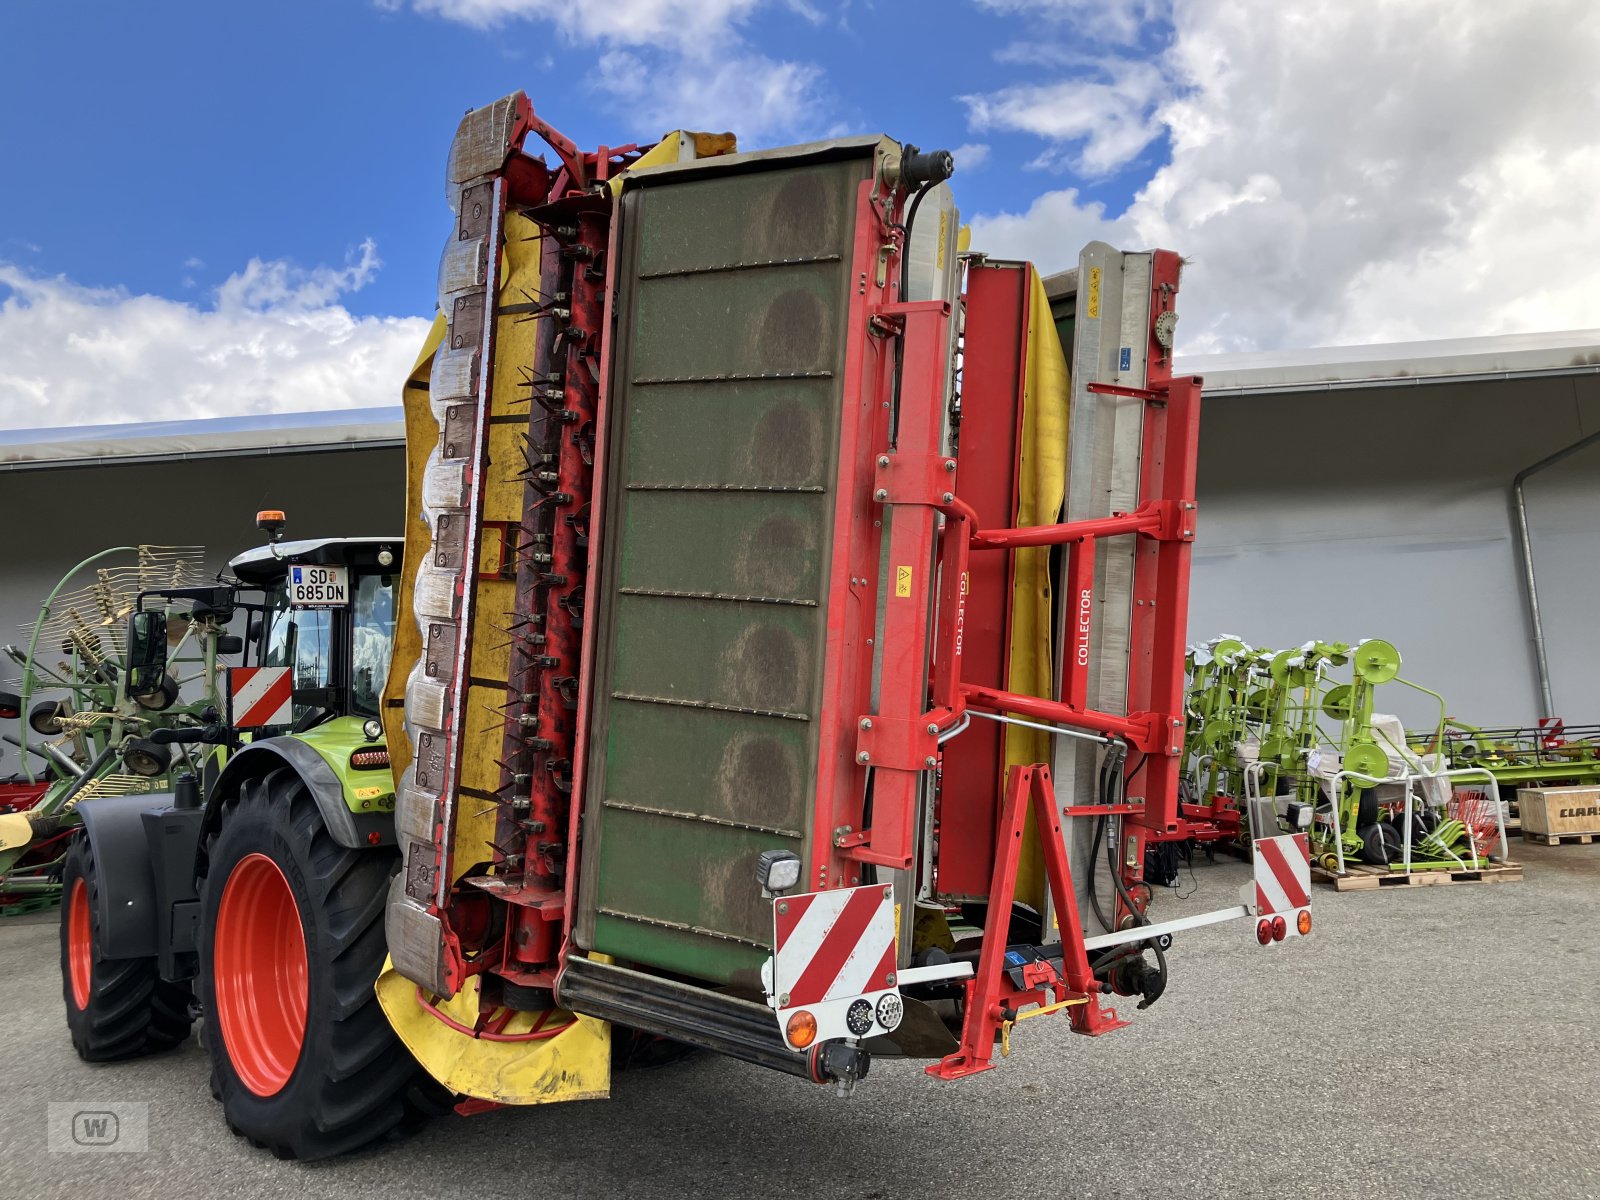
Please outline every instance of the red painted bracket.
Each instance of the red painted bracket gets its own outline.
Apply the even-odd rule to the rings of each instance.
[[[936,763],[938,725],[935,719],[925,717],[910,720],[878,715],[861,718],[858,722],[856,759],[860,765],[915,772],[931,769]]]
[[[877,457],[874,478],[874,500],[887,504],[917,504],[941,509],[956,504],[954,489],[956,460],[947,456],[931,454],[886,453]]]

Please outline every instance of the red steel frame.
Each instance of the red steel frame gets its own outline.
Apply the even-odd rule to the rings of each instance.
[[[1183,744],[1184,635],[1188,596],[1189,550],[1196,524],[1195,482],[1200,380],[1155,377],[1149,390],[1090,384],[1090,391],[1144,401],[1141,501],[1133,511],[1103,518],[1025,528],[981,528],[974,509],[955,494],[956,460],[940,455],[948,305],[925,303],[880,305],[876,323],[904,340],[898,445],[888,449],[886,437],[874,462],[873,501],[893,511],[889,548],[890,576],[881,659],[882,677],[877,711],[859,710],[855,763],[875,768],[873,825],[835,841],[854,860],[904,868],[911,862],[919,773],[938,765],[937,734],[954,726],[967,706],[1061,724],[1124,740],[1144,756],[1133,773],[1144,773],[1148,797],[1131,822],[1160,837],[1180,834],[1176,787]],[[1097,711],[1086,704],[1090,619],[1075,620],[1063,660],[1060,700],[1022,695],[962,678],[961,633],[966,615],[960,588],[972,552],[1063,544],[1067,550],[1063,589],[1076,613],[1092,597],[1096,543],[1103,538],[1131,535],[1139,539],[1134,589],[1128,714]],[[1152,317],[1170,309],[1176,288],[1177,255],[1157,251]],[[931,623],[934,581],[923,567],[936,540],[942,552],[938,622]],[[930,637],[935,642],[933,687],[922,686],[922,666]],[[1151,323],[1151,361],[1166,360]]]
[[[874,328],[892,298],[893,271],[881,271],[880,250],[896,236],[875,201],[877,183],[866,179],[859,187],[851,275],[860,282],[852,292],[847,318],[847,339],[834,526],[835,555],[829,569],[822,714],[820,722],[809,881],[816,890],[860,883],[862,860],[845,849],[862,832],[868,765],[859,761],[854,733],[870,707],[881,515],[872,501],[874,452],[889,441],[894,348],[885,328]]]
[[[834,847],[850,860],[902,869],[912,866],[923,773],[939,765],[938,734],[955,726],[968,707],[1060,724],[1124,741],[1141,755],[1129,778],[1143,777],[1143,795],[1118,806],[1075,806],[1073,814],[1121,813],[1129,841],[1125,863],[1142,863],[1144,842],[1187,836],[1177,790],[1183,746],[1184,647],[1191,543],[1194,538],[1200,380],[1170,378],[1170,358],[1156,338],[1156,318],[1173,308],[1180,260],[1170,252],[1156,252],[1152,267],[1148,389],[1089,384],[1089,391],[1143,402],[1140,501],[1131,513],[1027,528],[982,528],[978,513],[956,494],[957,460],[942,454],[949,309],[944,303],[881,303],[866,328],[903,341],[898,397],[898,439],[892,447],[880,421],[870,497],[889,520],[887,574],[866,596],[885,595],[878,703],[858,708],[854,766],[874,770],[871,827],[841,821],[837,805],[830,811]],[[977,973],[967,986],[967,1014],[960,1051],[930,1070],[950,1079],[987,1068],[995,1036],[1026,1002],[1067,1007],[1075,1030],[1096,1036],[1124,1023],[1097,999],[1109,987],[1096,981],[1087,959],[1058,810],[1045,765],[1013,768],[995,834],[988,923]],[[963,631],[967,620],[969,565],[972,552],[1064,545],[1063,591],[1072,617],[1057,700],[1027,696],[963,678]],[[1097,544],[1102,538],[1137,538],[1131,617],[1128,710],[1125,715],[1090,708],[1087,700]],[[1046,870],[1064,934],[1062,971],[1041,958],[1021,968],[1021,985],[1003,980],[1006,940],[1028,802],[1040,827]],[[941,806],[941,824],[962,819],[963,797],[947,792]],[[982,821],[982,790],[972,789],[968,819]],[[931,638],[935,667],[930,687],[925,678]]]
[[[998,831],[999,842],[989,892],[991,898],[976,975],[966,982],[965,1020],[959,1049],[925,1071],[943,1079],[956,1079],[990,1069],[995,1040],[1006,1034],[1025,1006],[1036,1003],[1043,1010],[1055,1006],[1067,1012],[1074,1031],[1095,1037],[1128,1024],[1111,1008],[1101,1008],[1098,997],[1110,987],[1096,980],[1081,935],[1081,926],[1061,822],[1048,767],[1037,764],[1013,767],[1009,773]],[[1007,935],[1011,912],[1010,898],[1015,892],[1023,830],[1030,805],[1039,831],[1048,882],[1057,904],[1062,936],[1060,970],[1042,953],[1014,965],[1007,962]]]
[[[963,339],[963,380],[956,489],[982,524],[1001,528],[1013,522],[1017,503],[1031,289],[1029,267],[1020,263],[974,263],[968,268]],[[939,851],[932,891],[939,897],[962,900],[986,897],[994,861],[1004,770],[1005,728],[993,722],[978,721],[942,748],[936,817]],[[988,553],[970,561],[961,634],[963,680],[1002,689],[1008,686],[1014,555]]]

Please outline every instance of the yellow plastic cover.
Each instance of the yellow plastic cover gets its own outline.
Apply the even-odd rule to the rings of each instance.
[[[1015,525],[1020,527],[1058,522],[1065,494],[1070,386],[1067,362],[1038,270],[1029,266],[1030,292],[1023,405],[1023,428]],[[1015,550],[1009,656],[1009,690],[1048,699],[1054,690],[1053,622],[1049,547],[1031,547]],[[1017,899],[1043,912],[1046,889],[1042,856],[1030,813],[1019,864]],[[1049,733],[1009,724],[1005,737],[1005,767],[1050,762]]]

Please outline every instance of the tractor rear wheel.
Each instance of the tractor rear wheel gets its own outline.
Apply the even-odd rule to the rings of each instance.
[[[334,842],[308,786],[292,769],[281,768],[262,780],[245,781],[238,795],[225,799],[219,832],[207,842],[207,874],[202,894],[199,983],[213,1068],[212,1087],[231,1129],[281,1158],[324,1159],[409,1130],[429,1113],[431,1084],[387,1023],[373,990],[386,956],[383,919],[389,882],[400,861],[393,848],[352,850]]]
[[[74,1048],[82,1060],[93,1062],[117,1061],[171,1049],[187,1039],[191,1029],[190,1007],[192,995],[189,983],[162,981],[155,957],[108,959],[99,954],[102,937],[97,913],[101,884],[92,847],[85,833],[75,835],[63,862],[63,898],[60,929],[60,955],[67,1023]]]

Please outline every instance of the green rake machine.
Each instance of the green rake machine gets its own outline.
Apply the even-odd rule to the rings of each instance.
[[[1413,749],[1423,753],[1442,753],[1452,768],[1475,767],[1488,771],[1496,780],[1501,800],[1515,801],[1517,789],[1524,787],[1579,786],[1600,783],[1600,725],[1569,726],[1562,718],[1545,718],[1533,727],[1481,728],[1453,718],[1446,718],[1441,735],[1437,730],[1414,734],[1410,739]]]
[[[0,915],[15,915],[53,906],[61,896],[61,872],[72,833],[81,823],[80,807],[105,797],[149,794],[169,790],[178,773],[203,774],[215,747],[175,747],[155,734],[217,710],[218,655],[238,650],[243,642],[225,632],[232,613],[225,590],[201,584],[203,552],[198,547],[116,546],[85,559],[65,575],[46,599],[23,647],[7,644],[2,653],[21,669],[20,691],[0,694],[0,715],[19,720],[17,732],[0,735],[18,749],[24,776],[8,789],[10,802],[0,814]],[[156,648],[129,642],[127,616],[142,604],[160,607],[163,619],[149,627],[161,640],[167,666],[156,673],[139,667]]]
[[[1190,649],[1188,786],[1221,831],[1229,828],[1228,814],[1249,801],[1271,800],[1284,828],[1309,831],[1313,851],[1322,868],[1341,875],[1352,860],[1401,872],[1476,869],[1507,853],[1501,811],[1487,782],[1495,777],[1480,763],[1445,757],[1436,748],[1448,743],[1450,726],[1442,696],[1400,675],[1401,655],[1390,642],[1372,638],[1355,644],[1309,641],[1297,649],[1274,652],[1227,636]],[[1377,710],[1377,688],[1392,682],[1427,695],[1439,703],[1439,721],[1427,735],[1408,735],[1398,720]]]

